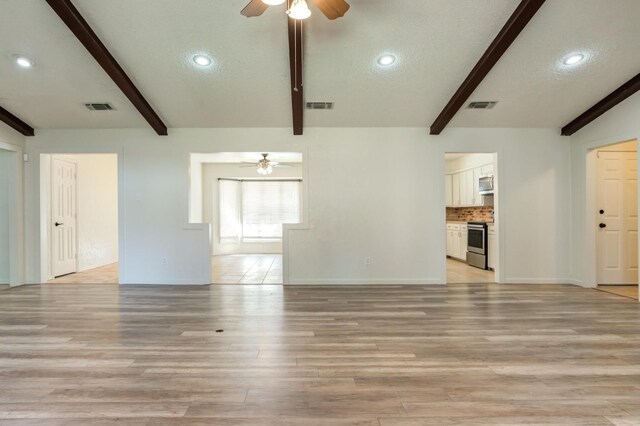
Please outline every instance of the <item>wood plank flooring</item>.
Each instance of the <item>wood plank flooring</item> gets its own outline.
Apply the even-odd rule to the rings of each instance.
[[[129,424],[136,425],[372,425],[395,426],[438,425],[640,425],[640,308],[638,302],[599,291],[559,285],[351,286],[286,287],[273,285],[163,286],[120,286],[59,284],[13,288],[0,293],[0,424],[41,425]]]

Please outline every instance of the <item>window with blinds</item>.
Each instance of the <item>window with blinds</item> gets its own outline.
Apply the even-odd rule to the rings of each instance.
[[[225,241],[282,240],[282,223],[301,223],[301,181],[249,181],[219,180],[220,209],[220,240]]]

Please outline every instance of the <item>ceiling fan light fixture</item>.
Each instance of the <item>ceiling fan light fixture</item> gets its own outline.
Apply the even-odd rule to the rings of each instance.
[[[284,0],[262,0],[262,2],[268,5],[273,6],[279,5],[284,3],[286,1]]]
[[[259,174],[264,176],[272,174],[273,170],[273,167],[269,164],[260,164],[257,169],[258,174]]]
[[[289,17],[298,20],[302,20],[306,19],[311,16],[311,12],[305,0],[293,0],[290,8],[286,12]]]

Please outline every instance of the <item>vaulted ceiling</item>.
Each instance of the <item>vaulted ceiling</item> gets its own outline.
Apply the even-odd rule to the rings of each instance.
[[[258,18],[244,18],[239,12],[249,0],[74,0],[75,5],[168,127],[291,127],[291,106],[288,43],[284,7],[272,7]],[[305,127],[429,127],[518,5],[519,0],[350,0],[351,8],[345,17],[331,22],[312,6],[313,16],[305,22],[305,101],[335,101],[333,111],[305,111]],[[460,110],[449,125],[460,127],[562,127],[640,71],[637,42],[640,38],[640,0],[548,0],[468,100],[500,101],[492,110]],[[36,128],[128,128],[148,126],[143,118],[48,5],[41,0],[1,0],[0,15],[0,105]],[[85,110],[84,102],[111,102],[118,111],[98,113]],[[588,58],[576,67],[563,67],[562,60],[574,51],[584,53]],[[213,58],[214,66],[199,69],[191,59],[201,52]],[[22,69],[15,65],[14,54],[26,55],[36,63],[32,69]],[[397,56],[396,64],[382,69],[375,61],[384,52]]]

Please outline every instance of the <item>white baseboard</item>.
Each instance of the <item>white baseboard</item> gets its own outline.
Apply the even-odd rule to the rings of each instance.
[[[447,285],[440,280],[431,278],[426,279],[293,279],[285,285]]]

